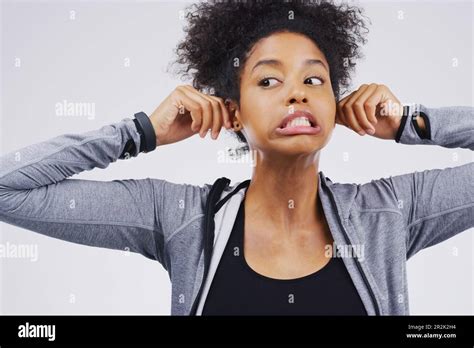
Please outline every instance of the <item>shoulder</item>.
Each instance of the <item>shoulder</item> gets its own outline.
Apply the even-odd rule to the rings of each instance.
[[[394,211],[399,212],[396,196],[394,195],[392,178],[392,176],[369,180],[371,181],[362,183],[347,183],[333,182],[328,178],[326,178],[327,185],[333,193],[338,204],[344,210],[344,216],[348,217],[352,213],[356,211],[376,210],[381,211]]]

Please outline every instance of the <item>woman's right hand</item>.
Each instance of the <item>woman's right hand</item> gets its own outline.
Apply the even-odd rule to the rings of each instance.
[[[211,129],[211,137],[215,140],[218,136],[223,125],[227,129],[232,128],[231,124],[230,113],[222,98],[202,93],[189,85],[181,85],[176,88],[157,108],[149,118],[155,130],[157,141],[157,145],[171,144],[185,139],[197,133],[203,138],[206,136],[208,130]]]

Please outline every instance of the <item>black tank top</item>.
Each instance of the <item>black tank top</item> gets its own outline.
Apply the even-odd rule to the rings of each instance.
[[[321,269],[309,275],[294,279],[276,279],[267,277],[256,272],[247,264],[243,254],[243,245],[245,213],[243,200],[240,206],[234,225],[213,279],[203,310],[202,315],[368,315],[341,258],[332,257],[328,263]]]

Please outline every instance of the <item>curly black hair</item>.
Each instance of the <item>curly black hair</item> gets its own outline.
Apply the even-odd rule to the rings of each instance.
[[[226,99],[232,99],[240,106],[240,77],[249,52],[257,41],[277,32],[292,32],[304,34],[312,40],[324,54],[329,65],[331,82],[336,101],[345,93],[350,84],[350,74],[355,66],[355,60],[364,57],[359,48],[359,43],[365,44],[367,40],[364,36],[368,31],[361,8],[345,3],[336,4],[332,1],[314,0],[229,0],[231,1],[219,0],[191,4],[186,10],[185,38],[177,46],[174,52],[177,57],[173,64],[177,63],[184,67],[177,71],[182,77],[191,78],[193,87],[202,92],[206,91],[210,94]],[[236,132],[238,139],[248,145],[242,132]]]

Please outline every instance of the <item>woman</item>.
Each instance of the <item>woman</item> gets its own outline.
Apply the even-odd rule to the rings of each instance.
[[[169,273],[172,284],[172,314],[277,314],[371,315],[408,314],[406,260],[420,250],[440,242],[474,226],[473,164],[438,170],[429,170],[375,180],[365,184],[335,184],[319,170],[319,154],[329,141],[336,123],[362,134],[407,144],[427,144],[474,149],[473,109],[469,107],[429,108],[423,105],[404,107],[388,87],[378,84],[364,84],[341,100],[341,87],[347,87],[353,59],[359,56],[357,42],[364,42],[363,31],[365,24],[358,8],[326,2],[303,1],[293,2],[205,2],[195,6],[185,40],[178,47],[178,62],[185,65],[185,73],[194,68],[193,86],[179,86],[148,116],[142,113],[84,134],[67,134],[2,156],[0,174],[0,216],[2,221],[53,237],[86,245],[133,251],[160,262]],[[158,179],[98,181],[67,179],[71,175],[97,167],[104,168],[118,159],[126,159],[187,138],[197,133],[203,138],[210,129],[214,140],[223,127],[236,134],[255,154],[256,162],[251,179],[232,185],[227,177],[203,186],[176,184]],[[203,93],[207,87],[215,93]]]

